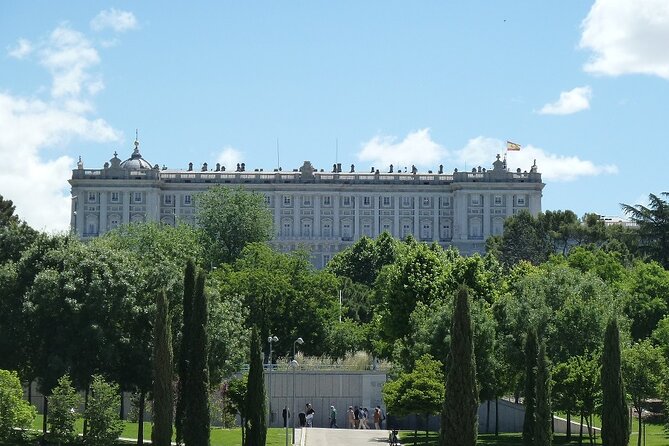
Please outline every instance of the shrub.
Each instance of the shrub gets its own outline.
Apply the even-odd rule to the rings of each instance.
[[[105,446],[112,445],[120,435],[123,429],[123,422],[119,419],[120,405],[120,397],[118,385],[106,382],[102,376],[94,375],[91,387],[91,395],[89,399],[85,414],[88,424],[89,429],[85,437],[86,444],[97,446]]]
[[[20,381],[16,372],[4,370],[0,370],[0,440],[4,440],[11,437],[15,434],[14,428],[26,429],[31,425],[36,415],[36,409],[23,399],[23,391]]]
[[[52,394],[49,398],[49,413],[48,420],[50,428],[50,436],[54,442],[65,443],[71,442],[76,438],[75,423],[78,416],[78,410],[81,403],[81,397],[72,386],[71,380],[67,374],[59,379],[56,387],[52,390]]]

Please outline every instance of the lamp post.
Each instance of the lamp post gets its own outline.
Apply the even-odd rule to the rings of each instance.
[[[271,336],[271,334],[268,338],[269,349],[268,368],[268,396],[269,402],[268,425],[271,425],[272,419],[272,390],[271,392],[272,384],[271,376],[272,366],[272,344],[280,339],[276,336]]]
[[[292,437],[293,445],[295,442],[295,436],[296,420],[295,413],[296,415],[295,406],[295,370],[299,365],[295,358],[296,354],[296,345],[298,344],[302,345],[304,342],[303,338],[299,337],[293,342],[293,358],[290,364],[293,370],[292,373],[292,404],[291,404],[293,412],[293,422]]]

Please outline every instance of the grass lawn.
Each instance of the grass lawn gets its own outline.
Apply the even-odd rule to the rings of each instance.
[[[211,446],[242,446],[241,441],[241,428],[231,429],[212,428],[211,433]],[[267,442],[267,446],[285,446],[285,431],[281,428],[270,428],[268,431]],[[125,422],[123,433],[120,435],[125,438],[137,438],[138,423]],[[144,423],[144,440],[150,440],[151,434],[151,423]],[[43,417],[39,414],[33,424],[33,429],[41,431]],[[79,433],[83,433],[83,419],[79,419],[76,424],[76,428]]]
[[[493,434],[480,434],[478,437],[477,445],[490,446],[518,446],[522,445],[521,433],[501,434],[497,437]],[[669,446],[669,437],[664,431],[663,425],[657,424],[648,424],[646,434],[646,446]],[[428,441],[426,443],[425,432],[419,431],[415,444],[418,445],[437,446],[437,442],[438,433],[434,432],[429,433]],[[561,434],[555,436],[552,444],[559,445],[578,445],[578,431],[572,437],[572,442],[566,442],[566,436]],[[403,445],[414,445],[414,431],[400,431],[400,438]],[[638,431],[633,428],[629,446],[636,446],[638,438]],[[584,436],[583,445],[589,445],[588,438]],[[597,437],[596,445],[601,445],[601,438]]]

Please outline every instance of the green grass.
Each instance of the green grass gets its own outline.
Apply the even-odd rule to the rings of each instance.
[[[504,433],[497,437],[493,434],[480,434],[478,437],[477,445],[488,446],[518,446],[522,445],[521,433]],[[665,432],[663,426],[658,424],[648,424],[646,427],[646,442],[645,446],[669,446],[669,438]],[[438,433],[434,432],[429,432],[428,442],[426,442],[425,433],[419,430],[415,445],[438,446]],[[553,445],[578,445],[578,430],[572,434],[572,442],[566,442],[566,436],[562,434],[555,435]],[[403,445],[414,445],[414,431],[400,431],[400,438]],[[629,446],[637,446],[638,432],[634,426],[630,440]],[[583,445],[589,445],[588,438],[584,434]],[[601,445],[601,439],[598,435],[595,445]]]
[[[241,428],[230,429],[212,428],[211,433],[211,446],[241,446]],[[270,428],[268,431],[267,442],[267,446],[280,446],[285,445],[285,431],[281,428]],[[138,431],[138,423],[125,422],[123,431],[121,436],[125,438],[131,438],[136,439]],[[151,423],[144,422],[144,440],[150,440],[151,434]],[[33,429],[42,431],[42,415],[38,415],[33,424]],[[76,424],[77,433],[83,433],[83,419],[79,419]]]

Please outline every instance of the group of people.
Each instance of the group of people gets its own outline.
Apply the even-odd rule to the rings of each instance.
[[[357,406],[349,406],[347,413],[347,427],[351,429],[371,429],[369,422],[370,414],[367,408],[360,408]],[[299,413],[300,422],[300,426],[305,427],[313,427],[313,420],[315,411],[310,403],[307,403],[304,412]],[[380,406],[376,406],[371,416],[375,429],[381,429],[383,422],[386,418]],[[333,404],[330,407],[330,428],[340,428],[337,424],[337,411]],[[284,426],[287,426],[287,419],[291,415],[286,405],[283,410]]]

